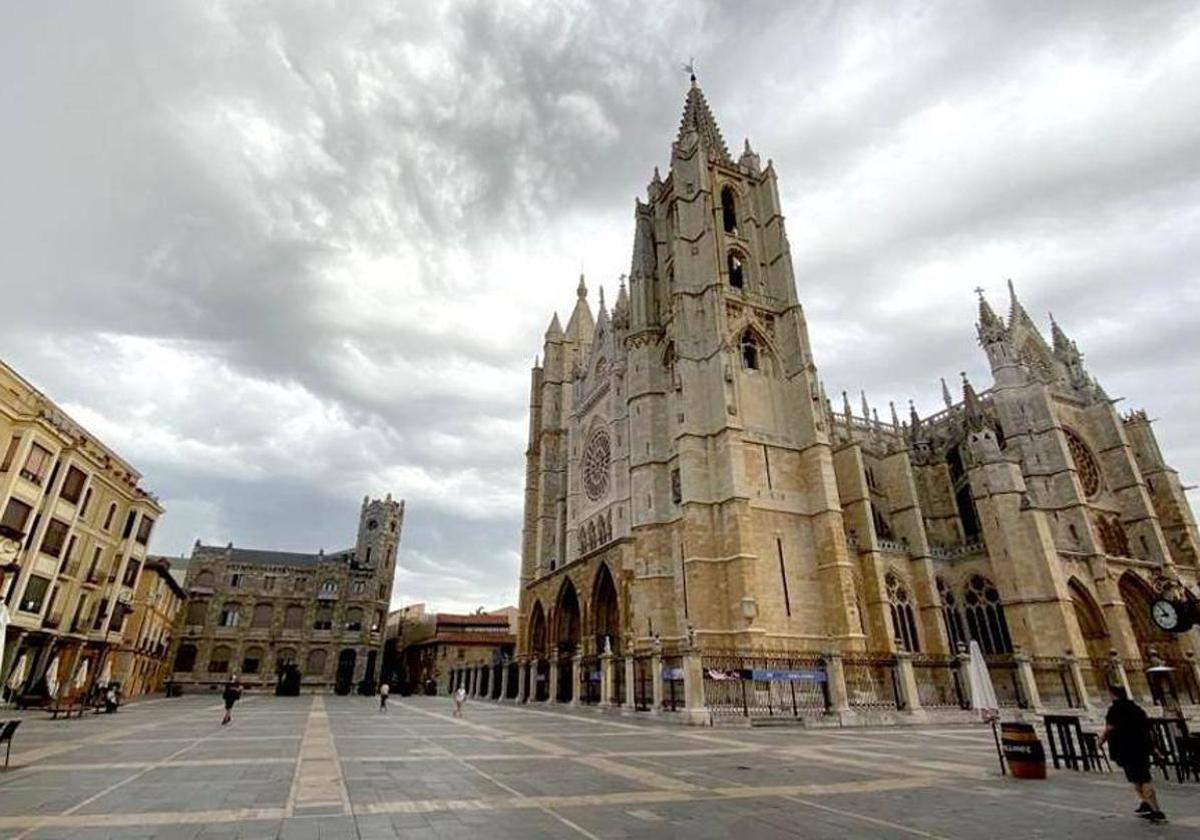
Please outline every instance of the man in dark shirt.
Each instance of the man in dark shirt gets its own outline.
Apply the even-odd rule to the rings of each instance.
[[[1158,804],[1156,793],[1151,783],[1150,764],[1152,748],[1149,721],[1145,711],[1128,697],[1124,687],[1114,686],[1109,689],[1113,700],[1106,714],[1106,727],[1099,744],[1108,743],[1110,756],[1124,770],[1127,780],[1133,784],[1140,800],[1136,813],[1140,816],[1155,822],[1160,822],[1166,819]]]

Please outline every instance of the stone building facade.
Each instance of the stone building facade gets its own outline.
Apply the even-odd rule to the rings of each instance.
[[[452,673],[464,670],[488,670],[502,662],[507,662],[514,656],[515,640],[507,611],[493,613],[459,614],[438,613],[432,616],[431,633],[408,642],[402,649],[402,681],[409,692],[447,694],[450,690]]]
[[[185,590],[170,572],[170,562],[167,558],[151,556],[146,561],[134,594],[131,617],[127,621],[121,641],[114,652],[112,678],[120,682],[122,694],[127,698],[160,691],[170,673],[169,655],[176,621],[186,600]]]
[[[356,547],[331,553],[307,554],[195,544],[188,566],[186,579],[187,603],[176,624],[177,647],[173,656],[173,679],[185,688],[215,689],[235,673],[248,688],[272,688],[284,667],[295,664],[302,676],[302,691],[372,689],[378,679],[386,622],[405,507],[388,496],[383,500],[363,498]]]
[[[15,699],[26,695],[30,702],[71,699],[89,693],[98,677],[111,677],[113,647],[121,640],[139,582],[153,530],[163,511],[156,498],[140,486],[141,476],[131,465],[71,418],[59,406],[0,361],[0,587],[9,616],[0,673],[4,693]]]
[[[708,651],[770,651],[950,655],[974,638],[988,656],[1075,657],[1097,664],[1093,690],[1114,653],[1136,672],[1155,655],[1180,664],[1200,646],[1200,636],[1157,633],[1147,606],[1166,578],[1195,587],[1200,536],[1179,478],[1160,451],[1144,411],[1122,414],[1086,368],[1081,352],[1057,323],[1046,338],[1012,292],[1006,319],[981,296],[976,334],[991,366],[993,383],[977,391],[966,379],[932,416],[862,407],[832,406],[818,377],[795,281],[773,164],[763,165],[748,141],[736,161],[730,154],[702,92],[692,80],[666,178],[655,171],[644,200],[635,202],[632,265],[610,312],[602,297],[593,316],[582,277],[565,329],[555,314],[532,373],[517,652],[544,680],[548,660],[646,651],[653,645]]]

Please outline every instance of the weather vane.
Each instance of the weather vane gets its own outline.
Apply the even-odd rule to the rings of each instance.
[[[688,62],[682,66],[682,69],[689,74],[691,82],[695,83],[696,81],[694,57],[690,57]]]

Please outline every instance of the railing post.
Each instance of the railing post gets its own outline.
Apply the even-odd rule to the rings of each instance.
[[[829,697],[829,712],[838,715],[845,715],[850,712],[843,660],[840,652],[832,650],[825,653],[823,657],[825,662]]]
[[[625,710],[629,712],[636,712],[635,660],[633,652],[626,652],[623,665],[625,674]]]
[[[560,654],[556,652],[550,655],[549,660],[549,677],[547,702],[552,703],[558,703],[559,691],[558,692],[559,674],[559,660]]]
[[[580,674],[581,676],[582,653],[577,649],[571,658],[571,696],[570,705],[575,706],[580,704],[581,685]]]
[[[1085,711],[1090,712],[1095,710],[1095,704],[1089,694],[1079,659],[1070,652],[1065,657],[1066,664],[1070,676],[1070,680],[1078,699],[1079,707]]]
[[[905,711],[914,717],[925,717],[919,694],[911,652],[904,650],[896,650],[896,665],[897,682],[900,689]]]
[[[614,705],[612,696],[615,688],[613,653],[606,651],[600,655],[600,664],[601,678],[599,706],[606,708]]]
[[[526,698],[528,669],[528,658],[522,657],[517,660],[517,694],[515,700],[515,704],[522,704],[526,702]]]
[[[1017,674],[1022,691],[1026,701],[1026,708],[1037,713],[1043,712],[1043,705],[1041,700],[1031,662],[1030,657],[1023,653],[1014,653],[1013,657],[1017,667]]]
[[[959,688],[966,710],[974,707],[974,698],[971,693],[970,668],[970,655],[960,652],[956,656],[958,671],[958,680]]]
[[[657,715],[661,713],[663,700],[663,662],[660,648],[656,646],[653,651],[651,656],[652,704],[651,713]]]
[[[682,664],[684,688],[684,698],[683,721],[689,725],[711,725],[711,716],[705,704],[702,658],[699,650],[692,644],[682,654]]]

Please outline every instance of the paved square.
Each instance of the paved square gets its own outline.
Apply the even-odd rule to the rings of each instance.
[[[691,729],[652,720],[543,706],[517,707],[470,702],[465,718],[454,719],[446,698],[394,698],[387,713],[378,713],[376,699],[356,697],[249,697],[237,707],[233,726],[219,727],[220,705],[212,697],[137,702],[116,715],[55,722],[29,712],[17,736],[11,770],[0,775],[0,838],[170,838],[307,838],[654,837],[722,838],[961,837],[1194,837],[1200,835],[1200,784],[1157,783],[1171,823],[1154,827],[1132,817],[1133,797],[1121,775],[1054,772],[1046,782],[1022,782],[999,776],[990,730],[974,727],[812,730],[793,728]]]

